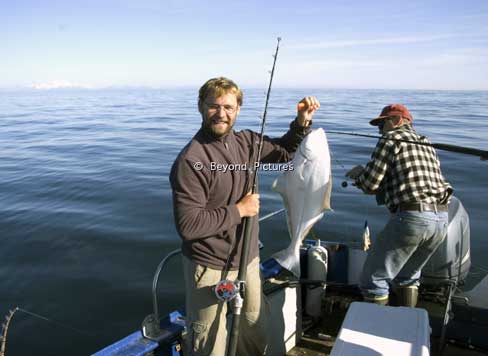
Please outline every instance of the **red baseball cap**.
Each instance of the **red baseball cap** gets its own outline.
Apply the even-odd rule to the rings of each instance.
[[[379,123],[384,119],[393,116],[400,116],[412,123],[413,119],[411,114],[405,106],[401,104],[390,104],[392,105],[385,106],[378,117],[370,121],[370,124],[374,126],[378,126]]]

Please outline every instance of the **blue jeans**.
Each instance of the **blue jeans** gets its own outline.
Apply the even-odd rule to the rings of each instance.
[[[391,283],[397,286],[414,286],[419,284],[421,270],[443,240],[447,234],[448,222],[448,212],[422,211],[402,211],[393,214],[383,230],[374,242],[365,262],[360,280],[360,287],[363,295],[368,298],[383,297],[389,295],[389,284]]]

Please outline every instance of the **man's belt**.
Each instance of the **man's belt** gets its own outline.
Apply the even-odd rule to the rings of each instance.
[[[432,204],[420,202],[416,203],[403,203],[399,204],[395,210],[396,211],[418,211],[420,212],[425,211],[446,212],[448,211],[448,205],[446,204]]]

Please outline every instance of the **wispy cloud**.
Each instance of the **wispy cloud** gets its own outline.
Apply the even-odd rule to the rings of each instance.
[[[333,69],[359,69],[363,70],[367,69],[371,70],[380,69],[384,70],[391,69],[401,70],[403,68],[441,68],[438,66],[464,66],[482,64],[488,56],[488,50],[476,48],[471,49],[448,51],[435,55],[426,55],[414,57],[390,58],[384,58],[376,60],[366,59],[345,58],[329,60],[308,60],[299,64],[307,68],[332,70]],[[288,66],[292,64],[285,61]]]
[[[452,34],[439,34],[441,35],[415,36],[395,37],[385,38],[365,39],[345,40],[331,41],[299,44],[291,44],[287,47],[294,49],[317,49],[340,48],[349,47],[370,46],[372,45],[377,46],[381,45],[404,44],[415,43],[430,42],[467,36],[466,35]]]
[[[343,59],[338,59],[336,60],[310,60],[302,62],[298,65],[301,67],[318,69],[319,68],[323,68],[328,70],[335,69],[364,68],[368,68],[372,69],[377,68],[383,68],[387,65],[391,64],[390,62],[382,60],[374,61],[376,60],[365,60]],[[292,67],[294,66],[293,62],[284,61],[283,65]]]
[[[180,14],[188,13],[190,10],[194,11],[197,6],[202,6],[200,3],[194,0],[167,0],[163,1],[157,0],[141,0],[137,1],[129,0],[112,0],[115,6],[121,6],[131,10],[139,11],[139,10],[152,12],[157,13],[163,13],[175,15]]]
[[[41,90],[60,89],[72,89],[76,88],[87,89],[93,88],[90,86],[82,85],[73,83],[65,80],[55,80],[53,81],[46,82],[40,83],[35,83],[30,85],[29,87],[33,89]]]

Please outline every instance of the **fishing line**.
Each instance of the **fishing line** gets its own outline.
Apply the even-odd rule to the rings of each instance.
[[[1,346],[0,347],[0,356],[5,356],[6,345],[7,337],[8,330],[13,317],[16,312],[21,312],[33,317],[56,325],[62,328],[70,330],[83,335],[92,337],[96,337],[97,335],[89,333],[80,329],[70,326],[64,323],[59,322],[47,317],[19,307],[17,307],[12,310],[10,310],[8,315],[6,316],[5,321],[2,325],[2,329],[0,335]]]
[[[258,221],[260,222],[265,220],[285,211],[285,208],[283,208],[278,210],[261,217],[260,217]]]
[[[339,164],[342,169],[344,172],[344,177],[346,172],[347,174],[347,170],[342,162],[332,154],[331,153],[331,158],[338,164]],[[350,236],[353,235],[353,228],[348,224],[347,224],[345,233]],[[348,183],[346,179],[344,179],[341,183],[341,187],[345,189],[346,188],[348,187]],[[366,216],[368,216],[370,211],[369,205],[367,205],[366,208]],[[363,230],[362,233],[362,239],[364,238],[364,234],[365,230]],[[369,226],[367,224],[367,219],[365,219],[365,226]]]
[[[474,265],[472,266],[486,273],[488,273],[488,269],[486,269],[483,267],[481,267],[477,265],[476,266]]]
[[[347,174],[347,170],[340,160],[338,159],[332,154],[331,153],[331,158],[338,164],[339,164],[344,172],[344,176],[346,172]],[[347,188],[348,185],[347,180],[344,179],[341,183],[342,188]]]
[[[86,336],[92,337],[96,337],[97,335],[88,332],[71,326],[61,322],[52,319],[47,317],[22,308],[16,307],[16,311],[22,312],[40,320],[46,321],[53,324],[61,327],[65,329],[73,331]]]

